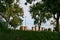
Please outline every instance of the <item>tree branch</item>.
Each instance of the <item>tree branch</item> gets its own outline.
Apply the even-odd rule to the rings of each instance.
[[[2,16],[7,22],[7,20],[3,14],[1,12],[0,14]]]

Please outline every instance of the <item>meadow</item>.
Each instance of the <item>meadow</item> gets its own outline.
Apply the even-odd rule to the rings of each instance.
[[[28,31],[16,30],[3,30],[5,31],[0,30],[0,40],[60,40],[60,33],[59,32],[55,32],[45,31]]]

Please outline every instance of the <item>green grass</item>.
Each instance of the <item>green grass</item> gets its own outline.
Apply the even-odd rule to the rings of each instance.
[[[15,31],[10,30],[6,30],[4,31],[0,31],[0,40],[60,40],[60,33],[56,32],[43,32],[37,31],[39,32],[31,31],[23,31],[19,30]]]

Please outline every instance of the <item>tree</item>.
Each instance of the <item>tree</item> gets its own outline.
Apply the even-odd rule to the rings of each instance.
[[[39,28],[40,31],[40,27],[42,22],[45,23],[47,21],[45,20],[51,18],[52,15],[48,12],[46,14],[42,11],[44,11],[43,7],[45,6],[42,4],[37,2],[36,4],[33,4],[33,6],[30,6],[30,12],[32,16],[32,18],[36,19],[34,20],[34,24],[37,24]]]
[[[60,0],[41,0],[44,2],[45,6],[43,6],[47,9],[46,12],[49,11],[53,16],[53,17],[56,21],[56,25],[55,29],[56,31],[60,31],[59,23],[60,11]],[[57,16],[58,17],[55,16],[56,14]]]
[[[2,9],[0,9],[1,10],[3,11],[0,11],[0,15],[6,20],[7,26],[10,25],[9,23],[11,20],[12,17],[14,20],[14,17],[20,17],[20,20],[22,16],[23,18],[23,9],[20,7],[19,6],[18,2],[20,1],[16,1],[18,0],[15,1],[17,2],[14,2],[15,0],[1,0],[0,3],[2,1],[2,4],[1,5],[5,6],[2,8],[6,8],[5,11]]]
[[[9,8],[14,1],[12,0],[7,1],[9,0],[0,0],[0,16],[2,16],[6,21],[7,22],[8,22],[8,18],[5,17],[8,15],[5,15],[7,10],[9,9],[11,8]]]
[[[60,31],[59,23],[60,11],[60,0],[43,0],[41,1],[43,6],[44,7],[42,7],[44,11],[42,11],[46,13],[49,12],[53,15],[53,17],[56,21],[56,25],[55,29],[56,31]],[[58,17],[55,16],[56,14],[57,16]]]
[[[51,18],[51,14],[49,13],[44,14],[43,10],[44,11],[42,8],[44,6],[39,3],[37,3],[35,4],[32,6],[30,6],[30,12],[32,16],[32,18],[34,18],[35,19],[34,24],[37,24],[39,27],[39,31],[40,29],[41,23],[44,22],[45,24],[46,20],[47,19]]]
[[[7,16],[5,16],[7,19],[8,25],[11,20],[9,19],[12,17],[14,19],[16,17],[23,17],[23,12],[22,8],[21,8],[16,4],[13,5],[15,6],[12,6],[7,10],[5,15]],[[18,18],[16,18],[15,20],[16,22]],[[21,18],[20,19],[23,20]],[[21,20],[19,20],[19,21],[20,21]]]

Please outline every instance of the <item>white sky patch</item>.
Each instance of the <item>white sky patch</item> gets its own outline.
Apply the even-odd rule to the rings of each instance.
[[[24,12],[24,20],[23,18],[24,22],[23,20],[23,25],[28,27],[28,29],[32,29],[30,28],[32,27],[34,22],[32,18],[30,13],[29,12],[29,5],[27,5],[23,4],[27,1],[24,0],[20,0],[20,3],[23,8]]]

